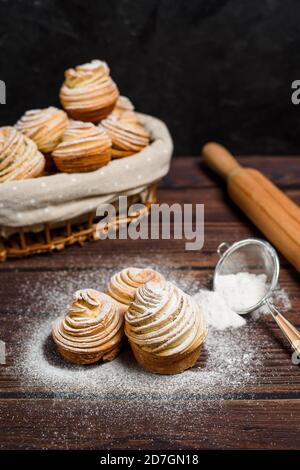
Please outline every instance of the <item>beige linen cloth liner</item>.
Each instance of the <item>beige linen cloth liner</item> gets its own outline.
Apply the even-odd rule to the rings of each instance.
[[[76,220],[85,214],[114,201],[121,195],[132,195],[142,192],[150,184],[160,179],[168,173],[173,149],[172,139],[165,124],[160,120],[150,116],[139,114],[150,133],[152,144],[134,156],[111,161],[108,165],[90,173],[68,174],[64,173],[27,180],[5,182],[0,184],[0,235],[6,237],[17,231],[15,227],[23,227],[27,230],[38,231],[43,229],[43,223],[47,222],[54,227],[67,220]]]

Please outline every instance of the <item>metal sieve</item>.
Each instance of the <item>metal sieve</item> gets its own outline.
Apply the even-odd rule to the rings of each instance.
[[[278,310],[274,305],[272,301],[273,292],[277,285],[279,276],[280,268],[279,258],[275,249],[265,240],[253,238],[243,239],[230,245],[224,242],[220,244],[217,250],[220,257],[215,269],[213,280],[213,289],[217,290],[218,281],[220,276],[228,274],[236,274],[242,272],[247,272],[257,274],[265,274],[267,289],[262,298],[253,305],[249,305],[245,309],[237,311],[237,313],[243,315],[251,312],[257,309],[263,305],[267,305],[273,317],[278,325],[289,341],[295,351],[300,355],[300,333]]]

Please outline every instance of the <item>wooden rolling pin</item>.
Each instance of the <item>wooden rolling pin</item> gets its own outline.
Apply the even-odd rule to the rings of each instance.
[[[264,234],[277,249],[283,254],[294,267],[300,272],[300,208],[261,173],[254,169],[242,167],[232,155],[223,147],[216,143],[207,143],[202,150],[202,154],[206,163],[215,171],[227,181],[228,193],[232,199],[251,220]]]

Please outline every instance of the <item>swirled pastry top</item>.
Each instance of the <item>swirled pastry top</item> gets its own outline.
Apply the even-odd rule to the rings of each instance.
[[[137,289],[134,300],[130,305],[125,317],[125,332],[130,341],[134,343],[145,351],[151,353],[161,356],[169,356],[177,354],[183,354],[189,350],[194,349],[202,343],[206,337],[207,331],[206,323],[199,307],[192,298],[170,282],[155,283],[149,282]]]
[[[132,103],[128,97],[120,95],[118,99],[111,115],[109,116],[113,116],[123,121],[123,122],[134,123],[142,125],[141,119],[135,111],[134,105]]]
[[[98,60],[94,60],[88,63],[69,69],[65,72],[65,81],[62,86],[60,92],[60,99],[63,106],[66,110],[73,118],[87,121],[98,122],[106,117],[113,109],[119,94],[118,88],[110,76],[110,72],[109,68],[105,62]]]
[[[42,175],[45,165],[45,157],[38,151],[37,144],[13,127],[8,126],[0,128],[0,182],[32,178]]]
[[[122,118],[118,119],[117,117],[113,115],[110,116],[101,123],[108,133],[112,141],[112,149],[117,151],[126,152],[126,156],[139,152],[148,145],[150,141],[150,137],[148,132],[143,125],[139,123],[122,120]],[[118,157],[118,154],[112,156]],[[125,156],[123,153],[119,156]]]
[[[134,111],[134,109],[135,109],[133,104],[129,98],[123,95],[120,95],[116,103],[114,110],[114,112],[121,112],[119,113],[126,111]]]
[[[137,288],[141,286],[148,281],[159,282],[165,279],[160,273],[149,268],[144,269],[131,267],[128,267],[117,273],[112,276],[109,282],[107,290],[108,294],[113,298],[119,302],[124,305],[129,305],[134,298],[135,294]]]
[[[110,156],[111,141],[109,136],[103,127],[93,125],[95,124],[71,120],[62,137],[62,140],[52,154],[56,164],[62,171],[70,172],[79,171],[91,171],[100,167],[108,163],[111,157]]]
[[[32,139],[37,145],[40,151],[47,153],[52,152],[61,139],[64,131],[68,125],[68,119],[67,115],[64,111],[54,107],[49,107],[44,109],[40,109],[30,110],[25,113],[15,125],[16,128],[24,134]]]
[[[114,348],[121,341],[123,334],[123,317],[120,313],[116,303],[106,295],[95,290],[91,289],[78,290],[74,295],[73,301],[65,318],[59,320],[54,323],[52,332],[53,338],[56,343],[64,352],[72,354],[81,354],[98,355],[98,359],[104,353]]]

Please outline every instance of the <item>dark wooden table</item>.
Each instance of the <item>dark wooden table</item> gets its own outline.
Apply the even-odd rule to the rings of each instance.
[[[18,375],[12,372],[17,329],[21,331],[23,312],[28,311],[28,299],[23,290],[20,296],[18,287],[26,282],[29,290],[36,283],[42,274],[47,273],[47,282],[43,288],[51,290],[51,282],[56,280],[58,273],[65,272],[67,276],[75,276],[78,272],[132,265],[138,259],[164,266],[181,275],[185,273],[197,280],[205,279],[212,273],[217,260],[216,249],[221,241],[233,242],[238,239],[261,235],[228,199],[220,182],[216,177],[204,168],[198,158],[182,157],[173,160],[171,171],[160,185],[159,201],[169,203],[205,203],[205,244],[201,253],[185,252],[183,241],[109,241],[86,244],[83,248],[73,247],[52,255],[41,255],[22,260],[9,261],[0,265],[0,291],[1,339],[7,342],[7,364],[0,367],[0,446],[5,449],[42,448],[172,448],[176,449],[193,448],[244,448],[291,449],[300,448],[300,368],[291,363],[291,352],[269,316],[265,317],[264,322],[253,323],[253,331],[258,343],[267,336],[269,340],[265,361],[261,370],[258,383],[245,388],[229,397],[212,398],[208,396],[196,398],[180,412],[170,403],[170,412],[167,420],[165,414],[161,415],[155,402],[144,400],[144,410],[135,400],[122,400],[121,390],[119,400],[91,400],[89,412],[86,416],[81,401],[71,396],[58,400],[51,389],[37,383],[21,384]],[[300,204],[300,157],[251,157],[240,157],[241,162],[261,170],[275,181],[292,198]],[[299,275],[281,258],[282,268],[279,282],[288,292],[292,302],[292,308],[286,316],[300,328],[300,308]],[[34,317],[37,313],[31,302],[30,316]],[[115,408],[122,409],[122,419],[118,419]],[[69,413],[65,413],[67,400]]]

